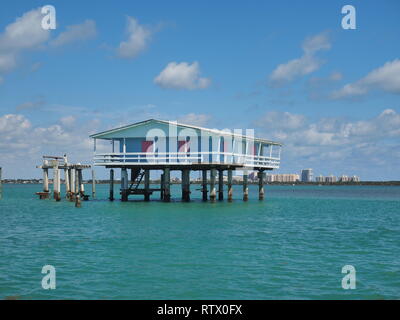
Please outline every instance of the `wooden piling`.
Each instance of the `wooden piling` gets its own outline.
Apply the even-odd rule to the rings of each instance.
[[[121,171],[121,201],[125,202],[128,201],[128,173],[126,168],[122,168]]]
[[[96,186],[95,173],[94,169],[91,170],[92,174],[92,198],[94,199],[96,195]]]
[[[222,201],[224,197],[223,192],[224,181],[223,180],[223,170],[219,170],[218,173],[218,200],[221,201]]]
[[[182,200],[186,202],[190,201],[190,170],[186,169],[185,169],[183,170],[182,171]]]
[[[208,198],[207,193],[207,170],[202,170],[202,199],[203,201],[207,201]]]
[[[216,190],[215,186],[216,178],[216,169],[211,169],[210,174],[210,200],[211,202],[215,202],[216,200]]]
[[[145,169],[144,182],[144,186],[145,190],[144,199],[146,201],[150,201],[150,170]]]
[[[112,201],[114,200],[114,169],[110,169],[110,177],[109,194],[109,200]]]
[[[263,200],[264,198],[264,184],[263,186],[264,179],[264,175],[263,171],[258,171],[259,187],[259,200]]]
[[[248,201],[249,190],[248,189],[248,175],[247,171],[244,171],[243,174],[243,201]]]
[[[163,201],[166,202],[170,202],[171,195],[170,192],[170,168],[164,168],[164,194]]]
[[[233,199],[233,192],[232,175],[232,169],[228,169],[228,200],[230,203]]]
[[[164,196],[164,174],[161,174],[160,181],[160,200],[163,200]]]

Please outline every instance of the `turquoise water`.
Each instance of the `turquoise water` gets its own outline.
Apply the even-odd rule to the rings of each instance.
[[[235,202],[202,203],[198,186],[192,186],[192,197],[197,199],[190,203],[134,202],[123,203],[100,200],[86,202],[78,209],[68,201],[38,200],[34,193],[40,190],[40,185],[3,185],[3,198],[0,202],[0,298],[17,297],[26,299],[252,299],[400,299],[400,187],[373,186],[266,186],[266,201],[257,201],[257,186],[250,186],[250,201],[245,203],[240,200],[242,188],[235,186]],[[348,263],[356,268],[357,287],[354,291],[341,289],[342,267]],[[57,272],[57,289],[43,291],[41,268],[47,264],[53,265]],[[105,199],[108,191],[107,185],[98,185],[98,199]],[[173,197],[178,199],[180,195],[179,185],[173,187]]]

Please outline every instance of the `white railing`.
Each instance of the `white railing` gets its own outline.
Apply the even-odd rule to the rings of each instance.
[[[107,153],[95,154],[94,159],[94,165],[99,166],[112,166],[136,164],[142,164],[146,165],[153,164],[166,165],[189,164],[207,164],[211,163],[224,164],[236,164],[234,165],[253,167],[251,166],[274,168],[279,168],[280,158],[265,156],[250,155],[228,152],[129,152],[125,153]]]

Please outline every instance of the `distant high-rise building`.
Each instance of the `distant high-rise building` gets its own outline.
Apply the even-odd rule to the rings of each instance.
[[[325,182],[328,183],[333,183],[337,181],[337,180],[336,176],[331,175],[326,177],[325,178]]]
[[[272,174],[266,176],[266,181],[269,182],[295,182],[299,181],[299,175],[297,174]]]
[[[303,169],[301,172],[301,181],[304,182],[311,182],[313,179],[313,170],[311,169]]]
[[[350,177],[346,175],[341,175],[341,176],[337,178],[337,177],[331,174],[332,175],[326,176],[320,175],[314,178],[317,183],[336,183],[337,181],[342,182],[360,182],[360,178],[357,176],[352,176]]]

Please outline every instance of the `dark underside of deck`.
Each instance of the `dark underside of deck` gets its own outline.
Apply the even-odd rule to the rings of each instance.
[[[273,170],[273,168],[269,168],[256,166],[253,167],[240,165],[230,164],[213,163],[201,164],[173,164],[169,165],[163,164],[153,164],[138,163],[134,164],[128,164],[120,165],[122,164],[110,165],[104,166],[109,169],[121,168],[132,169],[162,170],[168,168],[171,170],[209,170],[213,169],[220,170],[258,170],[262,171],[269,170]]]

